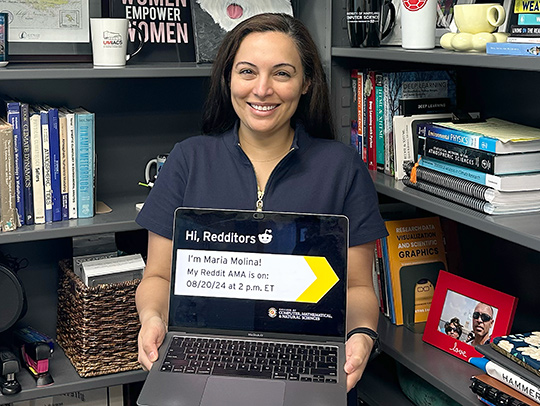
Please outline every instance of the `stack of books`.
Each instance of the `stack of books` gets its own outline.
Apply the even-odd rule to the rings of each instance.
[[[490,54],[511,55],[536,56],[540,56],[540,0],[515,0],[514,5],[514,13],[517,17],[517,24],[510,25],[510,35],[507,39],[507,43],[488,43],[486,46],[486,53]]]
[[[0,167],[0,231],[11,231],[22,225],[41,224],[71,219],[92,217],[94,213],[95,155],[94,114],[82,108],[71,110],[43,105],[35,105],[4,98],[1,103],[3,113],[0,122],[0,140],[3,157]]]
[[[503,214],[526,213],[540,211],[540,129],[517,124],[495,118],[491,118],[483,122],[460,124],[449,122],[419,122],[416,128],[418,136],[418,162],[414,165],[410,163],[405,168],[407,174],[402,180],[405,185],[437,196],[487,214]]]
[[[469,362],[480,368],[482,373],[471,378],[471,389],[485,404],[526,405],[534,406],[540,404],[540,351],[540,332],[536,331],[520,334],[513,334],[494,338],[490,343],[474,347],[485,357],[481,358],[471,358]]]

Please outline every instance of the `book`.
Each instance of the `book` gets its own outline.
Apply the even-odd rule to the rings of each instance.
[[[382,72],[377,71],[375,74],[375,122],[376,144],[376,167],[379,172],[384,172],[385,162],[385,154],[384,121],[384,85]]]
[[[358,138],[358,74],[358,69],[352,69],[350,74],[351,84],[351,102],[350,106],[351,116],[351,122],[350,145],[352,146],[360,153]]]
[[[375,91],[376,93],[375,84],[375,72],[372,70],[368,70],[364,90],[365,103],[367,111],[367,157],[368,169],[373,170],[377,170],[376,132],[376,106]]]
[[[514,0],[514,13],[520,14],[521,13],[540,13],[540,1],[536,0]]]
[[[540,25],[540,14],[538,13],[531,13],[533,14],[527,13],[519,13],[517,17],[518,17],[518,25]]]
[[[532,332],[512,334],[504,336],[494,337],[491,343],[491,347],[516,363],[540,377],[540,360],[538,354],[540,354],[540,331],[532,331]],[[538,399],[540,402],[540,395]]]
[[[534,190],[540,190],[540,173],[515,174],[503,175],[492,175],[477,171],[457,165],[449,163],[436,159],[418,156],[418,165],[428,168],[460,178],[491,187],[496,190],[508,192]]]
[[[520,43],[507,43],[487,42],[486,45],[486,54],[501,55],[529,56],[534,57],[539,56],[540,52],[540,46],[534,44]]]
[[[525,406],[525,405],[532,406],[538,405],[524,396],[519,392],[495,379],[486,374],[479,374],[472,377],[470,388],[479,398],[482,402],[488,405],[500,405]]]
[[[95,147],[94,114],[82,108],[78,108],[74,110],[75,115],[76,147],[77,183],[77,210],[78,218],[88,218],[94,216],[94,192]]]
[[[417,131],[418,135],[434,138],[480,150],[499,154],[533,152],[540,151],[540,129],[511,122],[496,118],[490,118],[483,122],[456,124],[451,122],[437,123],[422,123],[417,126]]]
[[[520,364],[509,358],[505,355],[498,351],[494,349],[490,342],[482,345],[476,345],[475,349],[486,358],[500,365],[510,371],[522,377],[536,386],[540,388],[540,377],[535,373],[525,368]]]
[[[395,165],[394,176],[396,180],[402,179],[405,174],[404,165],[408,162],[415,162],[418,154],[417,139],[413,130],[413,123],[420,122],[427,120],[431,121],[444,120],[450,120],[451,114],[449,113],[440,113],[436,114],[425,114],[408,116],[396,115],[393,117],[394,147],[394,155]]]
[[[429,71],[409,71],[383,72],[384,92],[384,113],[385,143],[389,144],[388,152],[389,156],[389,164],[384,173],[394,176],[395,169],[393,121],[393,117],[399,113],[400,100],[411,99],[449,98],[453,107],[455,105],[456,97],[456,85],[454,77],[454,72],[450,70],[433,70]]]
[[[399,115],[407,116],[425,114],[448,113],[452,110],[451,100],[447,97],[441,97],[437,98],[421,98],[399,99]]]
[[[23,163],[22,142],[21,113],[20,102],[12,100],[5,100],[6,114],[6,121],[12,125],[13,137],[13,150],[14,158],[13,163],[14,167],[15,189],[15,198],[17,211],[19,218],[19,225],[25,225],[24,206],[24,184]]]
[[[103,17],[127,18],[144,32],[144,46],[136,56],[137,63],[142,62],[195,62],[195,51],[193,25],[191,15],[191,2],[196,0],[183,0],[164,2],[135,2],[131,0],[112,0],[108,2],[109,10],[105,9],[104,13],[109,13]],[[137,32],[133,28],[129,28],[129,47],[138,44]]]
[[[61,110],[66,118],[67,144],[68,188],[68,215],[69,219],[75,219],[78,217],[77,212],[77,176],[76,153],[76,139],[75,116],[74,112],[63,107]]]
[[[510,28],[510,35],[512,36],[529,37],[529,36],[536,37],[540,36],[540,26],[532,25],[512,25]]]
[[[450,175],[417,165],[414,170],[416,179],[438,185],[451,190],[489,202],[496,206],[505,205],[511,205],[516,206],[534,204],[540,201],[540,190],[530,191],[502,192],[490,187]],[[412,178],[411,172],[413,165],[410,165],[406,170],[406,174]]]
[[[41,117],[39,112],[32,107],[29,112],[30,116],[29,122],[30,122],[31,157],[32,175],[33,205],[34,203],[34,224],[45,224],[45,194],[43,174],[43,152],[41,128]]]
[[[535,401],[540,398],[540,387],[523,378],[521,375],[514,373],[495,362],[486,358],[474,357],[469,359],[469,363],[477,367],[489,376],[511,388],[530,399]]]
[[[364,103],[365,98],[364,95],[364,80],[365,76],[363,71],[358,69],[353,69],[351,72],[351,82],[353,89],[352,93],[353,97],[351,105],[352,118],[355,129],[354,134],[352,134],[353,140],[359,154],[364,162],[367,162],[367,153],[364,140],[366,137],[366,125]]]
[[[395,325],[418,323],[427,321],[427,317],[432,298],[438,272],[447,269],[446,255],[444,244],[444,238],[439,217],[429,217],[386,221],[385,224],[389,234],[386,238],[386,243],[388,258],[389,275],[391,282],[391,293],[393,300],[395,312]],[[425,295],[417,295],[417,284],[431,284],[431,290],[427,289]]]
[[[191,9],[194,31],[196,63],[203,63],[213,62],[217,53],[217,50],[226,33],[230,31],[239,23],[255,15],[267,12],[293,14],[292,6],[290,0],[267,0],[253,1],[247,4],[241,2],[233,3],[211,0],[191,0]]]
[[[21,137],[23,161],[23,176],[24,198],[24,207],[25,225],[34,225],[34,206],[33,197],[32,174],[31,151],[30,124],[29,104],[22,102],[20,106],[21,114]]]
[[[60,143],[59,122],[58,109],[50,106],[44,106],[47,112],[48,118],[49,149],[50,157],[51,196],[52,204],[52,221],[58,221],[62,220],[62,205],[61,184]]]
[[[540,44],[540,36],[533,37],[511,36],[507,38],[507,42],[510,43],[516,43],[535,44]]]
[[[53,221],[52,210],[52,197],[51,174],[51,161],[49,135],[48,116],[48,111],[42,107],[36,105],[36,110],[38,110],[40,115],[41,137],[42,153],[43,165],[42,163],[43,173],[44,196],[45,218],[45,222],[49,223]]]
[[[418,153],[423,156],[439,159],[443,161],[466,167],[482,172],[495,175],[536,172],[540,171],[540,151],[514,154],[497,154],[445,141],[436,138],[420,136],[419,139],[419,146]]]
[[[60,182],[61,204],[61,220],[69,220],[69,185],[68,178],[69,174],[68,153],[68,134],[66,113],[60,109],[58,112],[58,121],[60,148]]]
[[[13,126],[0,117],[0,149],[2,152],[2,157],[0,167],[0,231],[6,232],[15,230],[19,224],[19,219],[16,204],[16,190],[14,164],[13,131]]]
[[[417,179],[415,182],[412,182],[409,176],[405,175],[402,180],[403,184],[407,186],[430,194],[444,199],[484,213],[489,214],[495,214],[493,205],[486,201],[464,194],[455,191],[444,187]]]

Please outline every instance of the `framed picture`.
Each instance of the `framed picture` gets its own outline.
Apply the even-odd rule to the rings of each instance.
[[[514,317],[518,299],[512,296],[458,276],[441,270],[438,277],[437,283],[423,336],[423,341],[466,361],[473,357],[483,356],[475,349],[475,345],[488,343],[491,337],[505,335],[509,333]]]
[[[57,62],[91,61],[92,55],[89,26],[91,17],[101,17],[101,0],[68,0],[64,2],[52,3],[47,3],[25,2],[15,2],[8,0],[0,0],[0,9],[9,15],[9,62]]]
[[[456,32],[457,30],[453,21],[453,6],[457,4],[467,4],[474,3],[474,0],[437,0],[438,4],[437,3],[436,37],[436,45],[438,45],[438,41],[442,35],[448,32]],[[395,25],[392,31],[381,43],[383,45],[401,45],[401,0],[392,0],[393,3],[396,10],[396,20]]]

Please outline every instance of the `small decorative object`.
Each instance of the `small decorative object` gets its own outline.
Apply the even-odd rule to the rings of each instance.
[[[512,324],[518,299],[512,296],[442,270],[439,274],[423,337],[423,341],[463,360],[467,361],[472,357],[479,357],[483,356],[475,349],[476,345],[484,344],[494,337],[508,334]]]
[[[505,9],[499,4],[493,3],[480,4],[463,4],[454,6],[454,20],[459,31],[458,33],[447,33],[442,36],[440,40],[440,44],[443,48],[456,51],[469,52],[485,52],[487,42],[505,42],[509,34],[494,31],[505,22],[506,16]]]

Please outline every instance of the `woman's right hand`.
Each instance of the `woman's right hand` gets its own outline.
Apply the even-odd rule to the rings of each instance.
[[[158,358],[158,349],[163,342],[167,331],[166,325],[159,316],[154,316],[144,321],[138,334],[138,360],[144,370],[150,370],[153,364]]]

